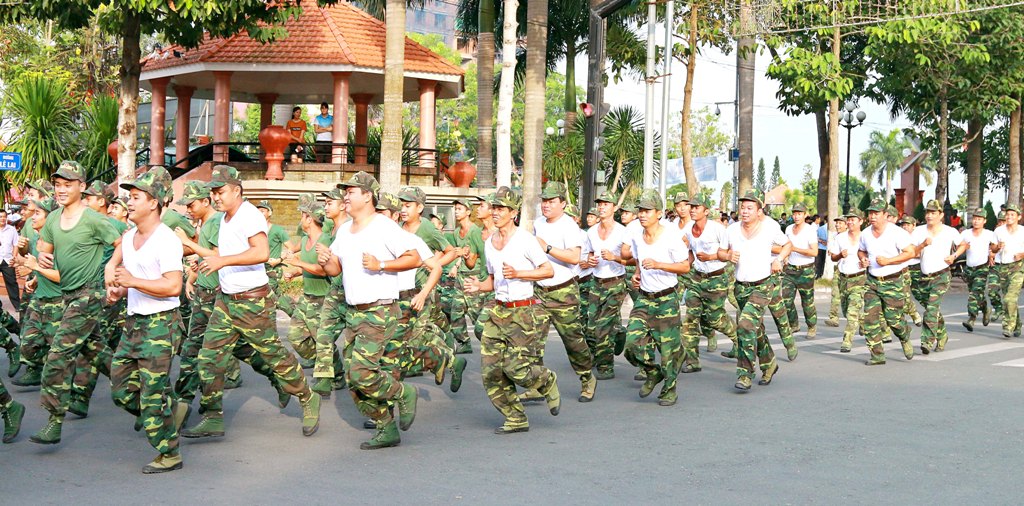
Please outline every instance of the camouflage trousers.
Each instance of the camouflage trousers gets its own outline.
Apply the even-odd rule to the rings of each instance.
[[[768,340],[762,318],[766,309],[776,294],[781,292],[779,275],[772,275],[759,282],[746,283],[737,281],[735,285],[735,292],[738,305],[737,322],[737,376],[752,378],[755,373],[755,356],[762,372],[769,370],[776,364],[775,354]]]
[[[771,315],[776,326],[780,334],[780,338],[787,350],[792,349],[795,345],[795,341],[793,335],[793,327],[789,318],[789,306],[783,296],[781,273],[777,273],[770,276],[773,280],[771,291],[771,299],[768,305],[768,311]],[[762,319],[762,329],[764,328]]]
[[[266,271],[268,278],[268,284],[274,296],[276,310],[280,310],[291,318],[294,317],[295,302],[291,297],[284,294],[280,289],[280,281],[282,277],[282,272],[283,268],[279,265],[276,267],[270,267],[268,264]]]
[[[968,318],[973,321],[979,314],[983,314],[988,310],[989,304],[988,279],[992,268],[987,264],[983,264],[973,267],[965,267],[965,271],[968,288]],[[993,296],[992,306],[995,310],[995,301]]]
[[[189,324],[179,347],[180,364],[178,377],[173,387],[175,397],[191,404],[201,387],[198,356],[203,344],[210,317],[214,307],[217,291],[196,286],[191,303]],[[225,374],[226,378],[231,376],[232,363],[236,369],[239,360],[246,362],[259,374],[269,379],[272,385],[276,387],[278,383],[273,370],[247,341],[239,340],[234,344]]]
[[[398,382],[406,374],[436,370],[448,357],[453,357],[453,353],[446,343],[443,331],[427,317],[430,313],[433,302],[428,297],[422,309],[417,312],[412,307],[412,299],[419,291],[410,289],[409,293],[402,293],[396,303],[398,314],[396,324],[396,330],[385,346],[385,350],[381,360],[382,366]]]
[[[628,362],[644,371],[649,382],[654,378],[664,381],[658,399],[673,401],[677,400],[676,385],[681,363],[684,355],[680,329],[682,323],[680,314],[679,291],[669,289],[666,294],[648,294],[642,291],[630,314],[624,355]],[[660,361],[656,361],[656,353],[660,355]]]
[[[241,339],[248,343],[272,369],[281,389],[305,402],[311,393],[297,360],[282,344],[277,335],[273,303],[274,299],[272,291],[268,296],[234,300],[224,292],[217,294],[204,337],[203,344],[198,354],[198,363],[202,394],[200,411],[207,417],[222,419],[225,370],[236,345]]]
[[[467,294],[461,289],[461,284],[458,284],[447,289],[447,295],[443,291],[441,297],[443,309],[447,305],[446,312],[450,322],[450,329],[454,342],[459,343],[469,342],[469,335],[466,317],[473,323],[473,333],[478,342],[481,336],[482,326],[476,325],[489,297],[493,299],[492,292]],[[460,275],[456,283],[461,283],[463,278]]]
[[[105,344],[109,352],[100,355],[90,361],[80,354],[75,363],[75,370],[71,392],[71,402],[88,405],[96,386],[102,365],[99,363],[108,359],[110,354],[115,350],[123,334],[127,308],[127,301],[125,297],[113,304],[103,303],[103,315],[95,331],[98,335],[99,340]]]
[[[725,304],[728,297],[730,281],[724,269],[721,273],[709,276],[698,272],[694,274],[692,282],[684,294],[686,312],[682,327],[684,347],[683,367],[688,366],[700,370],[699,348],[700,330],[705,328],[725,334],[731,341],[736,342],[736,326],[725,310]]]
[[[461,289],[457,286],[458,282],[455,278],[448,277],[446,273],[437,286],[435,292],[438,306],[448,323],[448,330],[447,334],[452,340],[450,344],[466,342],[468,338],[467,328],[465,323],[466,305],[464,300],[456,300],[461,297]]]
[[[1000,315],[1004,314],[1003,300],[1005,295],[1004,286],[1004,275],[1005,269],[1003,265],[997,263],[989,267],[989,272],[987,280],[987,290],[990,303],[993,309],[993,314]]]
[[[335,360],[342,356],[342,352],[337,346],[337,341],[345,330],[348,320],[349,307],[345,300],[344,288],[340,285],[332,283],[320,309],[319,326],[315,334],[316,356],[313,375],[314,378],[344,378],[344,361]]]
[[[903,285],[905,296],[905,314],[910,317],[915,321],[920,317],[917,310],[914,300],[912,287],[921,283],[921,277],[920,264],[909,267],[903,274]]]
[[[615,341],[619,333],[618,329],[621,325],[621,310],[627,291],[627,284],[622,277],[616,278],[600,279],[592,275],[587,282],[590,286],[587,291],[588,300],[587,304],[585,340],[593,357],[593,364],[599,372],[614,372],[614,363]],[[580,292],[582,298],[583,291],[581,283]]]
[[[631,280],[634,275],[636,271],[636,265],[630,265],[625,267],[626,271],[625,276],[625,282],[627,289],[627,294],[631,301],[635,304],[639,297],[639,289],[634,286]]]
[[[493,292],[485,292],[480,299],[479,312],[478,316],[474,319],[474,333],[478,338],[482,339],[483,331],[486,322],[489,321],[491,312],[496,304],[494,297]],[[474,299],[466,299],[470,301]]]
[[[941,301],[951,285],[951,275],[949,269],[945,271],[928,275],[920,274],[912,287],[913,296],[924,307],[923,328],[920,346],[943,350],[948,338],[945,322],[941,312]]]
[[[1002,327],[1004,336],[1020,330],[1021,326],[1020,314],[1018,306],[1020,293],[1024,282],[1024,260],[1008,264],[1003,264],[1003,278],[1004,296],[1003,300],[1004,316],[1002,323]]]
[[[21,340],[21,360],[27,367],[29,372],[41,372],[43,367],[46,356],[61,320],[64,307],[61,297],[44,298],[33,297],[29,300],[23,321]]]
[[[808,328],[817,326],[817,316],[814,297],[815,267],[813,263],[803,266],[785,265],[782,288],[782,297],[787,306],[788,321],[791,328],[795,330],[799,328],[796,298],[798,294],[801,300],[805,322]]]
[[[885,360],[885,356],[882,341],[886,337],[883,333],[882,320],[902,344],[908,342],[910,333],[909,326],[904,317],[906,313],[905,283],[902,276],[884,280],[868,275],[867,285],[864,295],[864,310],[863,329],[867,345],[871,353],[871,361],[876,362],[881,362]]]
[[[391,423],[393,417],[388,407],[402,392],[403,384],[392,377],[381,362],[389,339],[396,331],[398,309],[395,303],[372,303],[365,306],[351,306],[348,315],[348,325],[349,333],[344,341],[343,352],[347,380],[350,393],[358,410],[363,415],[378,422],[378,427]]]
[[[543,388],[556,379],[554,373],[544,366],[542,360],[545,337],[542,333],[545,318],[541,306],[537,304],[512,308],[496,303],[492,308],[484,326],[481,338],[481,373],[483,386],[492,404],[505,418],[507,424],[527,424],[527,416],[516,390],[517,386],[526,390]]]
[[[0,347],[10,351],[19,345],[14,339],[13,334],[22,334],[20,323],[14,319],[12,315],[5,310],[0,309]],[[20,299],[23,301],[26,299]]]
[[[849,276],[841,274],[836,275],[838,282],[838,290],[842,312],[847,317],[847,324],[844,330],[842,345],[843,349],[851,349],[853,339],[861,327],[864,310],[864,294],[867,287],[867,276],[865,272],[860,273]]]
[[[171,394],[170,373],[174,352],[180,339],[180,316],[177,308],[150,315],[128,315],[125,321],[123,336],[114,354],[111,366],[111,392],[115,404],[141,420],[149,443],[162,455],[174,455],[178,449],[178,434],[173,417],[173,398]]]
[[[569,284],[560,288],[550,290],[538,284],[535,291],[541,303],[542,316],[545,320],[541,332],[546,339],[549,328],[553,324],[562,341],[574,372],[581,377],[590,375],[594,366],[594,357],[584,335],[584,317],[579,312],[579,291],[576,281],[571,279]]]
[[[104,373],[109,373],[110,350],[100,339],[96,330],[102,311],[102,303],[104,292],[100,285],[88,285],[71,292],[63,293],[62,300],[64,307],[43,368],[41,384],[41,404],[51,415],[64,416],[69,404],[76,361],[81,354],[89,362],[98,358],[98,363]]]
[[[839,274],[838,264],[834,264],[833,269],[832,278],[830,283],[831,291],[830,306],[828,319],[834,321],[839,319],[842,303],[841,291],[839,288]]]

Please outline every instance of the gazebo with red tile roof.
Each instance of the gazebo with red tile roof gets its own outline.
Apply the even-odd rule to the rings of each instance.
[[[297,18],[284,24],[289,35],[270,44],[261,44],[243,32],[227,38],[204,38],[198,48],[187,50],[179,46],[170,46],[142,59],[141,86],[152,91],[151,153],[163,153],[167,89],[170,84],[178,99],[178,121],[187,124],[191,97],[212,99],[215,103],[214,143],[223,143],[229,140],[230,101],[257,103],[261,104],[261,128],[270,125],[274,103],[333,103],[335,121],[348,125],[350,99],[356,107],[356,144],[365,144],[367,140],[369,104],[383,102],[386,30],[385,24],[344,1],[329,8],[309,7]],[[404,72],[404,101],[420,101],[420,147],[429,150],[436,148],[436,99],[457,98],[463,87],[463,70],[416,42],[406,38]],[[178,128],[175,158],[183,161],[188,155],[188,128]],[[348,143],[348,127],[333,130],[333,144]],[[227,146],[215,146],[214,161],[227,161]],[[341,147],[335,146],[333,153],[335,163],[340,163],[344,154]],[[356,149],[356,163],[366,163],[366,151]]]

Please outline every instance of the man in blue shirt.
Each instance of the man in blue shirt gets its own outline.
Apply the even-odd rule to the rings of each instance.
[[[317,162],[326,162],[330,160],[326,157],[331,153],[330,143],[333,143],[333,116],[329,114],[329,105],[325,102],[320,103],[320,115],[316,116],[313,121],[315,134],[317,143]]]
[[[828,222],[826,217],[822,216],[816,216],[815,224],[818,226],[817,231],[818,247],[818,251],[815,264],[816,274],[816,279],[819,279],[823,276],[827,250],[828,246]]]

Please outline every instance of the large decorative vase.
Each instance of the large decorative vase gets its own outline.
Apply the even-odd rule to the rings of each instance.
[[[118,152],[118,148],[119,144],[117,139],[113,140],[107,147],[107,152],[113,162],[117,163]]]
[[[446,174],[455,187],[464,188],[469,188],[476,175],[476,168],[471,164],[463,160],[452,165],[447,169]]]
[[[260,143],[264,150],[267,163],[267,170],[265,175],[265,179],[270,180],[283,180],[284,176],[282,167],[282,163],[284,159],[284,151],[288,147],[291,137],[287,130],[283,126],[277,125],[271,125],[260,131],[258,138]]]

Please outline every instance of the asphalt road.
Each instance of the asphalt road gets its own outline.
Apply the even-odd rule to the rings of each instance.
[[[702,354],[704,371],[680,377],[680,402],[674,407],[658,407],[655,396],[639,400],[633,369],[619,356],[616,379],[600,382],[594,403],[576,403],[578,386],[558,338],[550,337],[545,360],[559,374],[563,405],[560,416],[550,417],[542,403],[528,406],[531,432],[505,436],[491,434],[502,418],[487,400],[480,381],[478,354],[471,359],[462,391],[453,395],[427,377],[412,379],[421,396],[416,422],[397,448],[368,452],[357,448],[369,435],[346,390],[323,404],[320,431],[311,438],[302,437],[299,404],[278,411],[273,388],[243,365],[244,386],[225,395],[227,437],[209,441],[181,440],[185,469],[165,475],[145,476],[138,471],[155,455],[142,434],[132,432],[133,418],[112,405],[107,383],[97,389],[88,419],[67,418],[61,445],[47,448],[27,440],[46,421],[35,389],[11,388],[15,398],[29,406],[21,437],[13,444],[0,446],[0,504],[141,504],[229,503],[390,504],[623,504],[627,503],[762,504],[1020,504],[1022,487],[1019,477],[1024,445],[1021,373],[1024,366],[1024,339],[1002,340],[998,324],[968,334],[963,328],[965,296],[949,295],[943,308],[951,336],[947,351],[906,362],[898,348],[890,348],[887,366],[866,368],[862,339],[851,354],[838,354],[840,329],[820,327],[817,340],[807,341],[798,333],[800,355],[794,363],[780,359],[781,370],[771,385],[740,394],[733,389],[736,364],[715,354]],[[818,299],[819,315],[827,315],[827,299]],[[912,329],[916,343],[921,329]]]

